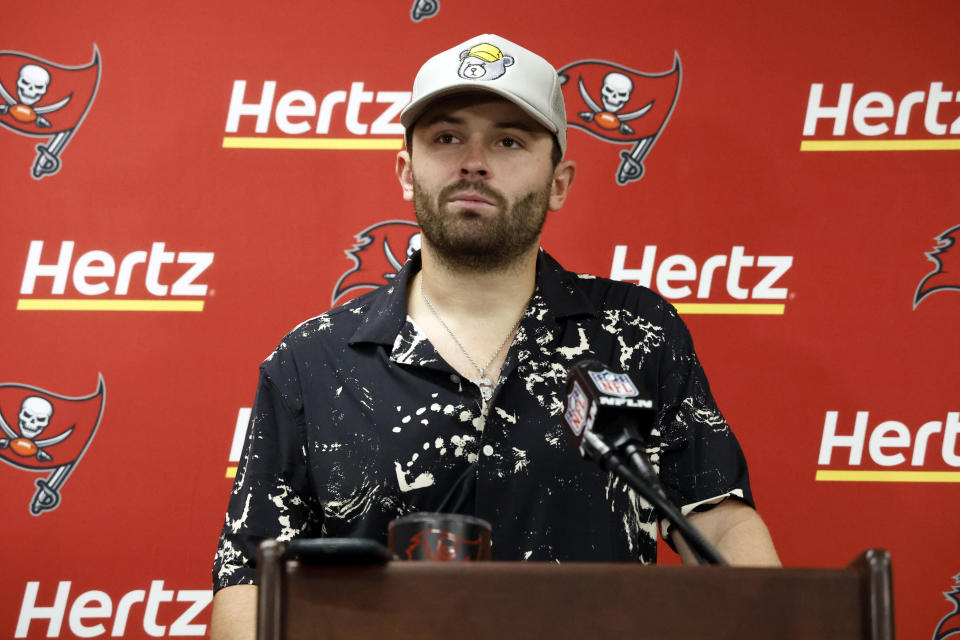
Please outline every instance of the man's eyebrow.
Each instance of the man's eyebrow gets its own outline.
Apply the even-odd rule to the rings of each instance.
[[[423,124],[428,127],[439,124],[454,125],[463,125],[466,120],[449,114],[439,113],[426,119]],[[493,125],[498,129],[513,129],[532,133],[536,131],[538,127],[529,122],[521,121],[505,121],[497,122]]]
[[[455,117],[451,115],[440,113],[429,118],[423,123],[427,126],[431,126],[440,123],[446,124],[461,125],[465,122],[463,119]]]
[[[506,121],[502,122],[498,122],[494,125],[500,129],[517,129],[522,131],[531,132],[531,133],[535,131],[535,127],[529,123],[524,121]]]

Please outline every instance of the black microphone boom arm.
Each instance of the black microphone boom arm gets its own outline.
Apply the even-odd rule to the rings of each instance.
[[[666,497],[661,488],[656,473],[641,450],[634,445],[628,445],[625,452],[628,456],[631,464],[627,464],[619,458],[614,450],[605,443],[603,439],[591,430],[585,430],[581,444],[583,451],[603,468],[617,476],[631,488],[653,505],[664,517],[682,533],[692,552],[699,562],[724,566],[728,564],[720,554]]]

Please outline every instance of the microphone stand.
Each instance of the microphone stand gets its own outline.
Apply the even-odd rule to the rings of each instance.
[[[616,442],[617,450],[612,449],[600,436],[588,429],[583,434],[581,445],[583,450],[591,458],[598,462],[603,469],[613,473],[649,502],[681,532],[698,562],[723,566],[728,564],[720,554],[667,498],[661,487],[656,473],[634,438],[628,436],[624,441]],[[621,450],[626,455],[633,468],[623,461],[616,453]]]

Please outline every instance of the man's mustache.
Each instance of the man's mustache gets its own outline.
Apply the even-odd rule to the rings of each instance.
[[[507,200],[503,195],[482,182],[471,181],[466,179],[462,179],[457,182],[442,189],[439,194],[438,199],[438,204],[442,204],[448,201],[453,194],[463,191],[471,191],[489,199],[496,205],[502,208],[506,208]]]

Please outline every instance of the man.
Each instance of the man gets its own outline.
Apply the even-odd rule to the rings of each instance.
[[[422,233],[422,251],[409,260],[392,283],[298,326],[262,365],[259,389],[215,564],[214,638],[252,632],[256,546],[264,537],[355,536],[384,540],[390,519],[409,512],[446,510],[477,515],[493,523],[493,557],[500,560],[656,562],[657,523],[653,510],[626,487],[577,455],[561,424],[566,373],[576,361],[591,357],[628,372],[655,396],[659,411],[650,454],[670,497],[732,564],[779,564],[766,528],[754,510],[741,449],[713,401],[686,328],[670,304],[643,287],[568,273],[538,246],[546,212],[561,209],[575,179],[575,164],[562,158],[566,147],[565,113],[557,73],[544,59],[496,35],[481,35],[432,58],[418,71],[412,101],[400,117],[407,130],[407,148],[398,154],[396,168],[404,199],[413,202]],[[681,537],[662,529],[686,563],[696,562]]]

